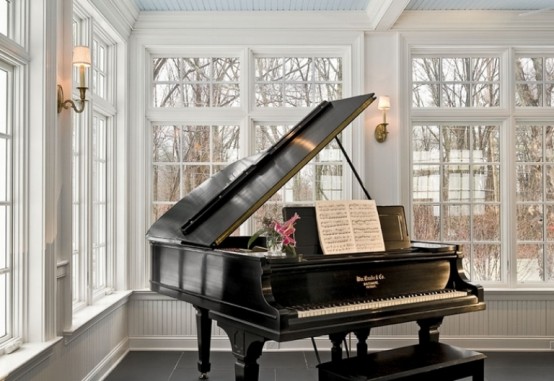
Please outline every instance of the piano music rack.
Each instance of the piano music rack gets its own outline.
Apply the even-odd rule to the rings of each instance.
[[[460,348],[437,342],[429,342],[421,344],[382,351],[325,363],[318,365],[319,371],[319,381],[390,381],[394,380],[417,381],[437,380],[446,381],[458,380],[467,377],[472,377],[472,381],[484,381],[484,361],[486,356],[482,353]]]

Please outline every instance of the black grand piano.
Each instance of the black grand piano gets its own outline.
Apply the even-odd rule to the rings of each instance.
[[[231,234],[365,109],[375,100],[373,93],[330,102],[323,102],[266,152],[237,161],[209,179],[182,199],[152,225],[147,235],[151,245],[151,290],[191,303],[197,309],[197,323],[200,378],[206,378],[210,368],[209,360],[212,319],[228,334],[236,361],[235,368],[236,380],[258,381],[258,362],[264,343],[269,340],[280,342],[329,335],[333,360],[340,359],[344,337],[352,332],[357,336],[357,353],[367,351],[366,340],[372,327],[415,321],[420,325],[419,338],[421,343],[438,341],[440,324],[445,316],[471,312],[485,309],[482,287],[468,283],[462,268],[462,254],[457,245],[436,243],[414,243],[412,247],[381,252],[328,255],[301,252],[298,256],[273,258],[262,253],[245,251],[249,237],[238,237]]]

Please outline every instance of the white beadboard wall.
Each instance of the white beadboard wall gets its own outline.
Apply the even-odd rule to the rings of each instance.
[[[511,294],[499,292],[485,293],[488,308],[484,311],[446,317],[440,329],[441,340],[453,344],[480,350],[554,350],[554,299],[551,293],[531,293]],[[196,349],[195,310],[190,304],[150,292],[135,292],[129,303],[129,349]],[[394,347],[414,342],[417,338],[418,327],[415,322],[377,328],[372,330],[368,344],[372,348],[378,349]],[[230,348],[225,333],[214,324],[212,331],[212,349],[217,350],[226,350]],[[267,343],[269,349],[283,348],[292,350],[311,349],[310,340],[300,340],[295,342],[283,343]],[[329,348],[328,339],[324,337],[317,339],[319,350]]]

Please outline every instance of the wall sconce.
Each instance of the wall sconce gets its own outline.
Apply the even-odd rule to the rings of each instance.
[[[64,96],[62,86],[58,85],[57,99],[58,103],[58,113],[65,109],[73,108],[76,113],[81,113],[84,111],[86,92],[88,88],[85,83],[85,67],[89,67],[91,64],[90,48],[86,46],[75,46],[73,50],[73,65],[79,67],[79,86],[76,88],[79,90],[80,98],[79,100],[64,100]],[[75,102],[79,102],[79,106],[78,108]]]
[[[387,138],[388,133],[387,128],[388,123],[386,121],[386,114],[390,107],[390,98],[387,96],[380,96],[378,103],[378,109],[383,111],[383,122],[376,126],[374,134],[375,138],[379,143],[383,143]]]

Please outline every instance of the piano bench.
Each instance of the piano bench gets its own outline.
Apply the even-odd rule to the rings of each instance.
[[[484,381],[484,361],[486,357],[484,354],[436,342],[420,344],[384,351],[376,352],[361,356],[319,364],[319,381],[384,381],[395,380],[426,381],[434,379],[444,381],[457,380],[471,376],[473,381]]]

